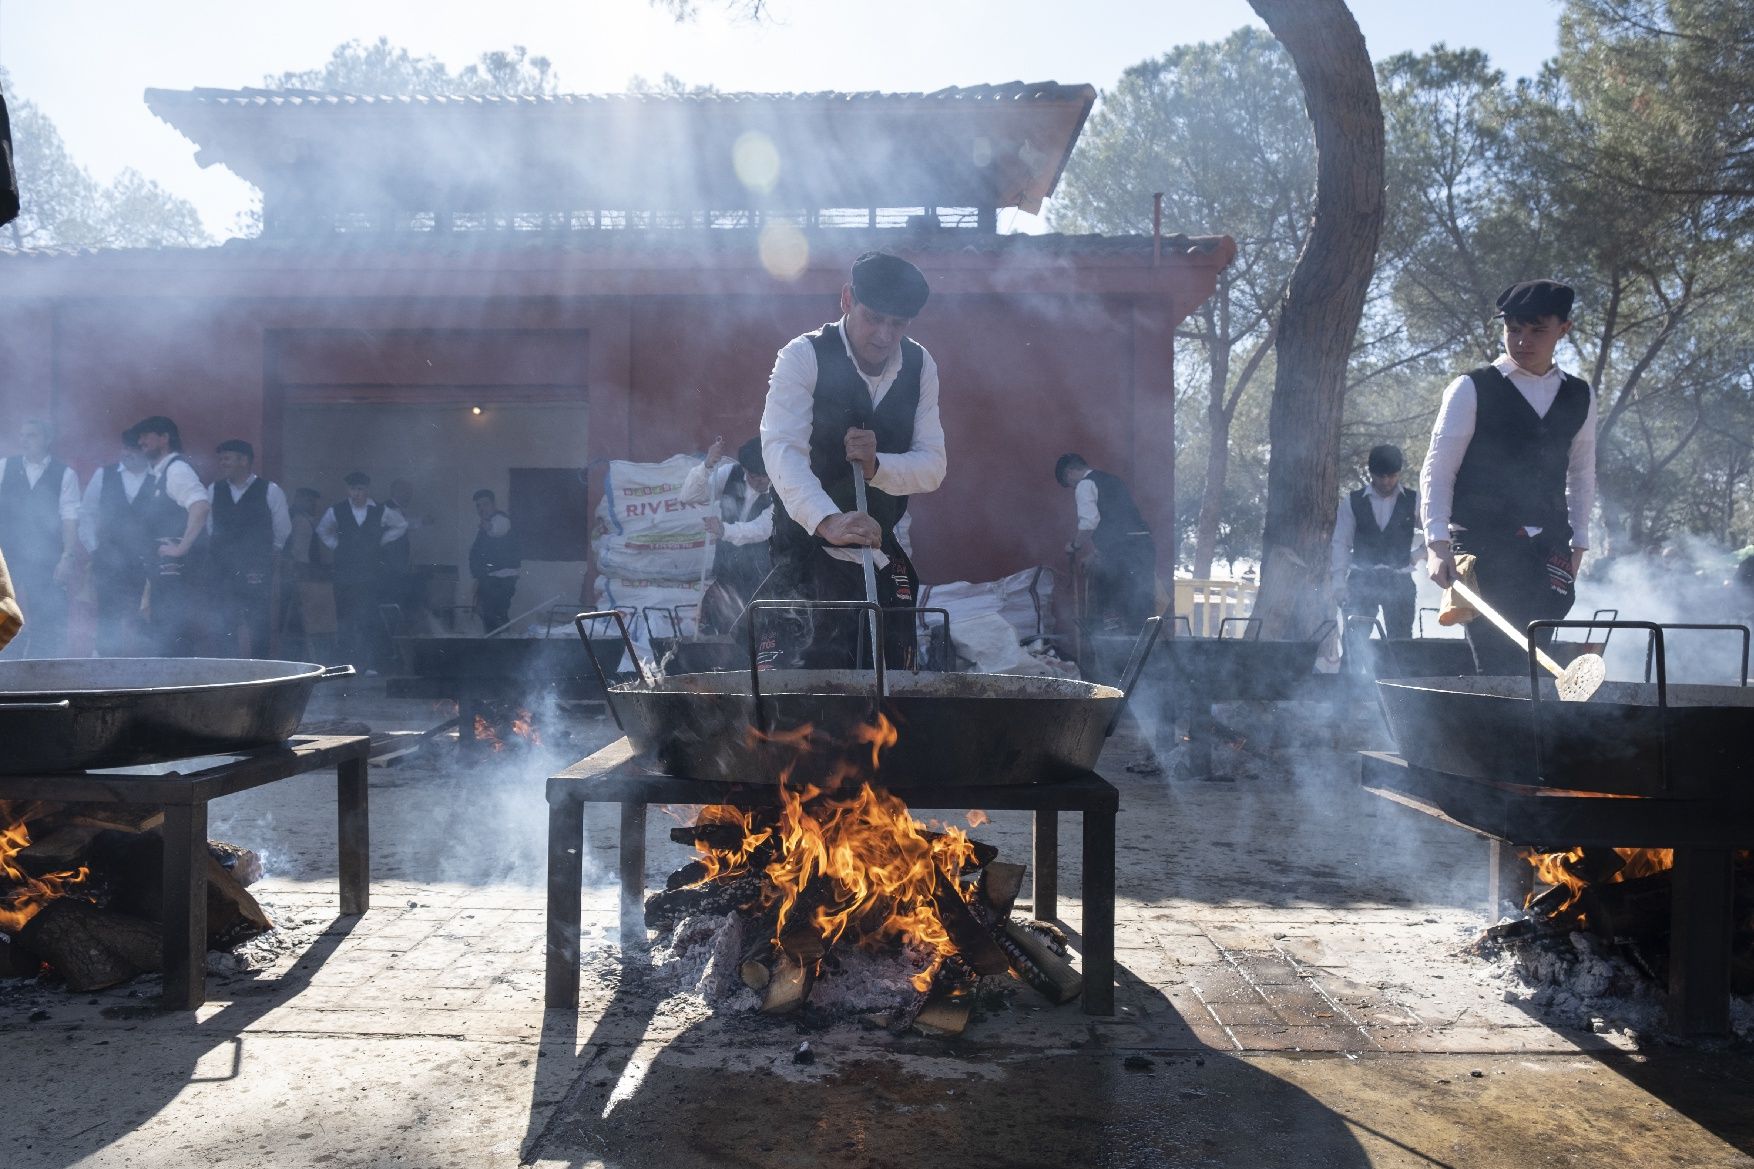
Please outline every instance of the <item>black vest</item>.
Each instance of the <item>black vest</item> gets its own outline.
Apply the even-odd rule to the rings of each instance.
[[[258,476],[234,503],[229,481],[222,479],[214,484],[211,516],[212,526],[210,550],[218,570],[227,574],[266,573],[270,571],[275,553],[271,512],[267,500],[267,481]]]
[[[129,500],[122,480],[123,468],[119,463],[103,469],[96,516],[96,547],[93,553],[93,569],[100,574],[128,579],[141,574],[155,550],[146,518],[152,505],[152,478],[149,473],[142,481],[133,499]]]
[[[189,463],[184,455],[177,453],[169,457],[158,474],[150,474],[140,489],[140,495],[148,497],[142,505],[138,496],[136,501],[148,535],[155,545],[158,539],[168,537],[181,539],[187,527],[188,510],[177,503],[167,492],[166,481],[173,466],[178,463]]]
[[[469,564],[472,577],[482,579],[489,577],[493,571],[508,568],[517,568],[521,566],[521,557],[515,530],[509,527],[503,536],[490,535],[484,527],[479,529],[472,543],[469,554]],[[496,512],[490,518],[504,516],[505,512]]]
[[[331,507],[336,523],[337,544],[333,559],[333,574],[336,579],[358,583],[375,579],[382,560],[381,544],[383,504],[369,503],[363,524],[356,521],[349,501],[343,499]]]
[[[1350,493],[1349,498],[1355,525],[1351,562],[1358,567],[1387,566],[1402,570],[1410,563],[1413,535],[1418,507],[1416,491],[1398,489],[1388,525],[1379,529],[1369,497],[1370,488],[1360,487]]]
[[[1149,529],[1125,483],[1116,476],[1097,470],[1090,470],[1085,477],[1096,486],[1098,498],[1099,522],[1091,537],[1099,552],[1108,552],[1137,537],[1150,535]]]
[[[1570,537],[1565,494],[1571,444],[1587,418],[1592,392],[1585,380],[1566,374],[1545,418],[1538,417],[1518,389],[1495,367],[1487,366],[1470,372],[1477,399],[1475,430],[1457,474],[1452,507],[1452,522],[1480,535],[1506,536],[1520,527],[1540,527],[1558,543]]]
[[[878,453],[905,453],[912,448],[925,350],[906,337],[901,341],[902,367],[879,405],[873,409],[869,388],[848,353],[838,326],[831,323],[808,335],[817,359],[810,441],[810,469],[841,512],[856,510],[852,465],[846,460],[845,433],[853,428],[874,430]],[[907,498],[867,487],[867,512],[879,523],[886,542],[907,508]],[[777,551],[781,547],[820,546],[824,543],[791,519],[776,495],[773,543]]]
[[[0,480],[0,547],[15,564],[25,566],[48,566],[59,561],[64,551],[60,513],[60,493],[66,470],[66,465],[51,457],[34,487],[29,483],[22,455],[7,459],[5,474]]]

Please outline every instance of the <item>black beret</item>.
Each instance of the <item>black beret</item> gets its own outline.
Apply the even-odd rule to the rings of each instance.
[[[856,259],[851,268],[851,282],[855,298],[870,309],[887,315],[911,319],[917,315],[927,302],[929,289],[926,279],[915,265],[895,255],[878,252],[867,252]]]
[[[1570,286],[1552,280],[1538,279],[1515,284],[1504,290],[1497,299],[1498,316],[1523,320],[1531,320],[1546,315],[1552,315],[1561,320],[1569,320],[1575,294]]]
[[[354,471],[349,473],[344,478],[344,483],[350,487],[361,486],[369,486],[371,482],[370,476],[362,471]]]
[[[741,445],[737,454],[737,460],[747,473],[763,476],[767,475],[762,446],[760,438],[751,438]]]
[[[1389,444],[1382,444],[1372,448],[1368,455],[1367,464],[1370,473],[1374,475],[1387,475],[1400,473],[1404,466],[1404,456],[1399,447]]]

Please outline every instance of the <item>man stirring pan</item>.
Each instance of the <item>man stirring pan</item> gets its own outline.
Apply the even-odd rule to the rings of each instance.
[[[775,494],[772,547],[774,567],[760,596],[777,599],[864,600],[861,548],[872,548],[878,602],[886,607],[916,604],[918,577],[894,533],[912,495],[935,491],[946,474],[946,453],[938,400],[938,369],[929,352],[903,334],[929,298],[929,285],[915,265],[891,254],[871,252],[857,258],[840,296],[841,319],[792,340],[779,352],[771,375],[760,429],[764,460]],[[763,620],[760,658],[764,667],[844,668],[854,662],[860,622],[848,615],[799,614]],[[898,669],[912,666],[916,643],[913,620],[891,620],[886,627],[885,662]],[[854,473],[867,479],[867,511],[856,511]]]
[[[1532,280],[1510,286],[1497,299],[1505,352],[1495,362],[1457,378],[1444,392],[1421,480],[1429,575],[1446,589],[1456,578],[1455,554],[1473,553],[1479,595],[1520,630],[1533,620],[1564,618],[1574,602],[1574,580],[1588,546],[1588,518],[1595,498],[1596,402],[1589,383],[1556,367],[1554,350],[1570,329],[1574,289],[1552,280]],[[1529,668],[1524,650],[1494,627],[1474,621],[1465,628],[1481,675],[1522,674]],[[1551,641],[1550,629],[1534,639],[1539,646]]]

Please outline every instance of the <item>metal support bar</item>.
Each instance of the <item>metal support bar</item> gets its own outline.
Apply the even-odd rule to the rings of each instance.
[[[1729,1003],[1733,916],[1733,852],[1727,849],[1679,848],[1674,851],[1669,971],[1669,1022],[1679,1033],[1698,1035],[1728,1035],[1730,1030]]]
[[[1058,864],[1059,849],[1058,828],[1058,812],[1054,810],[1038,810],[1033,813],[1033,913],[1038,920],[1053,920],[1057,918]]]
[[[162,1003],[170,1010],[192,1010],[206,1002],[205,957],[207,946],[207,838],[208,812],[206,802],[166,805],[162,834],[163,920],[162,949],[163,978]]]
[[[359,916],[369,911],[370,898],[369,760],[362,757],[342,760],[337,767],[337,810],[339,889],[339,907],[342,916]]]
[[[579,974],[583,868],[584,802],[579,793],[550,785],[548,791],[549,810],[545,982],[544,1007],[576,1008],[579,1001]]]
[[[1087,1014],[1114,1015],[1114,968],[1116,869],[1116,814],[1112,811],[1087,810],[1082,813],[1082,859],[1083,871],[1081,924],[1084,962],[1084,1007]]]
[[[623,950],[644,949],[647,944],[647,933],[644,918],[644,906],[646,851],[646,805],[642,802],[629,801],[621,803],[619,855],[620,894],[619,903],[619,934]]]
[[[1533,866],[1521,856],[1516,846],[1495,838],[1489,838],[1488,890],[1486,912],[1487,922],[1495,922],[1504,911],[1504,906],[1508,903],[1520,909],[1533,887]]]

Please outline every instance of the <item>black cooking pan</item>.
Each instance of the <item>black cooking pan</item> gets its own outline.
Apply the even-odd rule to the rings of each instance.
[[[1511,784],[1614,794],[1683,797],[1705,795],[1754,800],[1754,785],[1745,781],[1748,747],[1754,740],[1754,690],[1746,687],[1749,631],[1746,626],[1717,626],[1743,637],[1742,685],[1669,685],[1662,639],[1665,627],[1643,622],[1613,622],[1613,627],[1645,630],[1654,639],[1655,683],[1605,682],[1589,701],[1560,702],[1552,681],[1542,676],[1399,679],[1378,681],[1379,697],[1402,756],[1412,764],[1440,772]],[[1585,628],[1584,622],[1536,622],[1533,627]]]
[[[409,673],[418,677],[544,685],[553,682],[592,683],[596,676],[582,646],[572,637],[539,638],[429,635],[398,637],[395,643]],[[621,648],[604,641],[598,647],[605,656],[602,664],[612,672],[619,668]]]
[[[207,754],[229,753],[281,743],[297,729],[316,681],[352,675],[353,667],[243,659],[108,659],[43,659],[0,662],[0,774],[52,773],[143,764]]]
[[[667,773],[698,779],[775,784],[799,750],[789,739],[802,727],[812,727],[811,745],[853,743],[879,710],[897,725],[898,741],[882,755],[883,772],[907,777],[908,784],[952,787],[1051,782],[1091,768],[1123,712],[1130,687],[1158,629],[1155,620],[1149,624],[1121,689],[1064,679],[988,674],[912,673],[884,669],[880,655],[874,672],[781,670],[758,672],[753,667],[757,619],[763,610],[805,607],[871,611],[882,621],[889,615],[871,603],[768,601],[751,605],[749,672],[681,675],[652,680],[642,671],[640,681],[606,686],[612,713],[637,750],[655,760]],[[613,613],[589,613],[578,617],[580,636],[588,640],[587,621]]]

